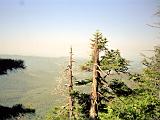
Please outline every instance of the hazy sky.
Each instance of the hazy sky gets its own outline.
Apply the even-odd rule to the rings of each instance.
[[[72,45],[74,50],[75,56],[82,57],[87,57],[90,52],[90,39],[92,35],[97,29],[101,31],[107,38],[109,42],[109,47],[115,49],[120,49],[124,57],[133,57],[138,56],[141,51],[150,49],[159,42],[158,37],[158,32],[157,30],[146,25],[147,24],[151,24],[155,22],[156,18],[153,14],[155,13],[158,6],[157,0],[0,0],[0,54],[28,55],[35,56],[48,56],[52,57],[67,56],[70,45]]]

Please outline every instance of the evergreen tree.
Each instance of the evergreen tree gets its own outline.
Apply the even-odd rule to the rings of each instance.
[[[104,120],[108,119],[113,120],[159,120],[160,118],[160,99],[158,94],[159,92],[159,80],[160,72],[159,70],[160,66],[159,62],[160,56],[160,47],[156,46],[154,50],[154,54],[152,57],[144,56],[144,60],[142,62],[145,67],[143,70],[144,71],[140,74],[130,74],[129,81],[135,84],[136,88],[132,89],[132,94],[126,97],[127,96],[121,96],[120,99],[115,98],[108,106],[107,108],[108,112],[100,114],[101,118],[105,119]],[[124,103],[122,102],[123,100],[124,102]]]
[[[89,71],[93,73],[92,79],[84,82],[85,81],[80,81],[76,84],[82,85],[83,84],[90,83],[91,81],[91,88],[90,101],[90,105],[89,118],[92,120],[97,120],[98,118],[98,112],[101,111],[105,111],[106,107],[106,103],[109,99],[113,98],[113,95],[116,90],[114,90],[114,85],[110,85],[106,78],[106,77],[112,75],[110,74],[114,74],[127,73],[128,67],[128,61],[121,57],[119,50],[109,50],[106,45],[108,41],[107,40],[98,30],[94,35],[94,37],[91,41],[92,57],[93,58],[84,65],[82,67],[83,70]],[[109,95],[108,97],[108,93],[110,93]]]
[[[143,59],[142,63],[145,67],[143,71],[143,74],[146,80],[146,82],[148,81],[150,85],[148,86],[152,86],[154,85],[155,90],[158,91],[160,90],[160,46],[155,46],[153,51],[154,53],[154,55],[150,57],[149,57],[145,55],[143,55],[144,59]],[[159,94],[160,96],[160,91]]]

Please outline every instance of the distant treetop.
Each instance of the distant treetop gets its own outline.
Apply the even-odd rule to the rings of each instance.
[[[0,58],[0,75],[7,74],[7,71],[10,70],[11,71],[15,69],[25,69],[24,61],[22,60],[18,60],[8,59],[4,59]]]

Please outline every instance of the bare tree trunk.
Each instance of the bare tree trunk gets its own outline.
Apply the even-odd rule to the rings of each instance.
[[[72,55],[72,46],[70,49],[69,65],[69,86],[68,84],[69,90],[69,120],[71,120],[73,117],[73,98],[71,94],[73,90],[73,86],[72,77],[73,77],[72,72],[72,61],[73,63],[72,57],[73,53]]]
[[[97,83],[98,77],[98,73],[97,69],[98,71],[98,66],[97,66],[99,63],[99,56],[98,41],[98,37],[94,44],[93,49],[93,77],[91,89],[91,99],[90,114],[90,119],[93,120],[97,120],[98,116],[98,108],[97,103],[98,97],[97,98],[98,85],[98,81]]]

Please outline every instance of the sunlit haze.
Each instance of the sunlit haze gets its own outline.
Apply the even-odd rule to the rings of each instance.
[[[41,56],[53,57],[68,56],[68,50],[72,44],[75,56],[80,57],[87,57],[90,53],[90,39],[92,35],[96,30],[100,30],[103,34],[108,39],[109,43],[108,42],[109,48],[118,49],[122,52],[123,56],[128,58],[137,56],[145,50],[153,49],[152,48],[159,43],[158,37],[159,35],[156,28],[149,27],[147,24],[152,24],[156,21],[156,17],[154,14],[157,9],[157,0],[0,0],[0,54],[18,55]]]

